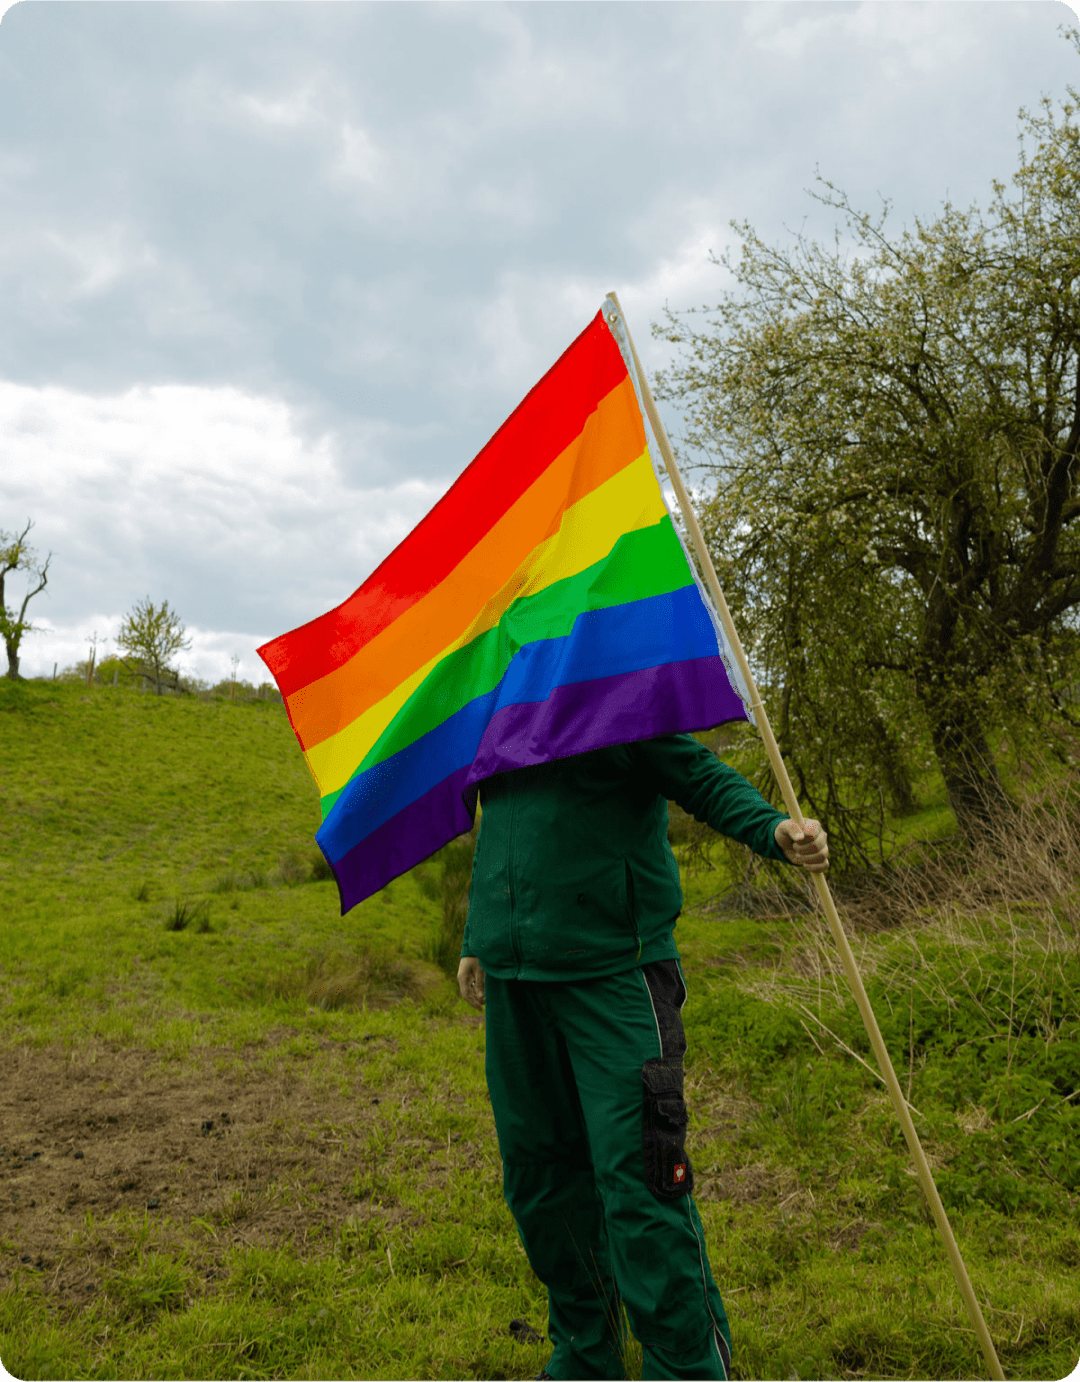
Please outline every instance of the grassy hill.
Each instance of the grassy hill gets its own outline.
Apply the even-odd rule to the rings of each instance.
[[[0,1021],[37,1040],[114,1034],[117,1021],[150,1039],[162,1009],[236,1014],[235,984],[255,995],[290,983],[307,964],[334,951],[355,951],[360,938],[417,957],[426,941],[432,906],[411,880],[385,891],[341,921],[333,880],[312,881],[321,858],[312,838],[319,821],[317,794],[281,705],[265,701],[207,701],[43,682],[0,687],[0,820],[0,886],[9,923],[0,932],[3,972],[12,988]],[[192,955],[192,935],[163,929],[185,907],[198,910],[202,952]]]
[[[484,1028],[429,960],[440,915],[432,867],[395,882],[343,919],[312,842],[318,799],[280,705],[164,698],[119,688],[2,682],[0,702],[0,1360],[18,1377],[530,1377],[541,1369],[549,1348],[511,1335],[511,1319],[543,1331],[546,1309],[501,1197],[501,1169],[483,1081]],[[737,1372],[744,1377],[976,1377],[983,1365],[829,947],[816,922],[715,912],[716,872],[687,875],[687,908],[677,930],[689,979],[687,1080],[699,1201],[735,1336]],[[1064,894],[994,902],[960,893],[908,908],[905,923],[855,936],[869,986],[1008,1376],[1060,1377],[1076,1366],[1080,1336],[1080,975],[1075,900]]]

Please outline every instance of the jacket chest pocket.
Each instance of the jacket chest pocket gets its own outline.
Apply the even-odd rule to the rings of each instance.
[[[692,1165],[685,1149],[685,1139],[688,1116],[684,1100],[682,1057],[647,1059],[642,1068],[643,1094],[643,1153],[646,1184],[653,1194],[664,1200],[675,1200],[689,1195],[693,1185]]]

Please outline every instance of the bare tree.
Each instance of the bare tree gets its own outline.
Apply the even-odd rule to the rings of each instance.
[[[179,673],[169,665],[176,653],[190,649],[191,642],[177,613],[164,601],[158,607],[147,597],[137,603],[125,617],[116,640],[119,647],[131,655],[135,663],[122,659],[128,670],[151,677],[158,695],[162,694],[163,684],[166,675],[171,674],[175,686]]]
[[[8,661],[8,677],[13,680],[19,680],[19,650],[23,634],[34,630],[26,617],[27,606],[30,600],[44,589],[47,583],[47,573],[52,554],[48,554],[43,563],[38,561],[36,553],[26,540],[34,522],[30,519],[20,533],[8,533],[0,530],[0,631],[4,639]],[[27,589],[17,614],[14,607],[7,607],[5,595],[5,578],[15,571],[26,572],[28,579]]]

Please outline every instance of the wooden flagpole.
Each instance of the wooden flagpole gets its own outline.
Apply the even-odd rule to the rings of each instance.
[[[814,873],[811,877],[837,948],[916,1169],[924,1193],[947,1250],[952,1269],[992,1378],[1004,1382],[1004,1374],[931,1172],[840,919],[824,874]],[[704,577],[708,585],[749,695],[754,715],[787,810],[795,823],[804,824],[801,810],[717,576],[688,493],[677,466],[665,430],[616,294],[608,294],[617,306],[638,375],[643,401]]]

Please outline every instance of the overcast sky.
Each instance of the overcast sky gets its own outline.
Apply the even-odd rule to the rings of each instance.
[[[425,512],[615,288],[650,373],[669,359],[648,331],[664,310],[708,303],[727,285],[709,257],[734,243],[733,217],[777,241],[803,225],[827,235],[833,224],[807,196],[817,169],[869,208],[888,195],[898,223],[952,200],[986,202],[990,181],[1015,169],[1018,108],[1080,84],[1080,61],[1058,30],[1077,21],[1064,3],[374,3],[22,3],[0,20],[0,529],[34,519],[37,547],[54,552],[48,591],[30,606],[42,628],[23,642],[23,673],[36,676],[85,657],[88,634],[115,635],[121,615],[143,594],[175,605],[194,636],[185,670],[215,680],[238,654],[241,677],[264,679],[255,646],[342,601]]]

